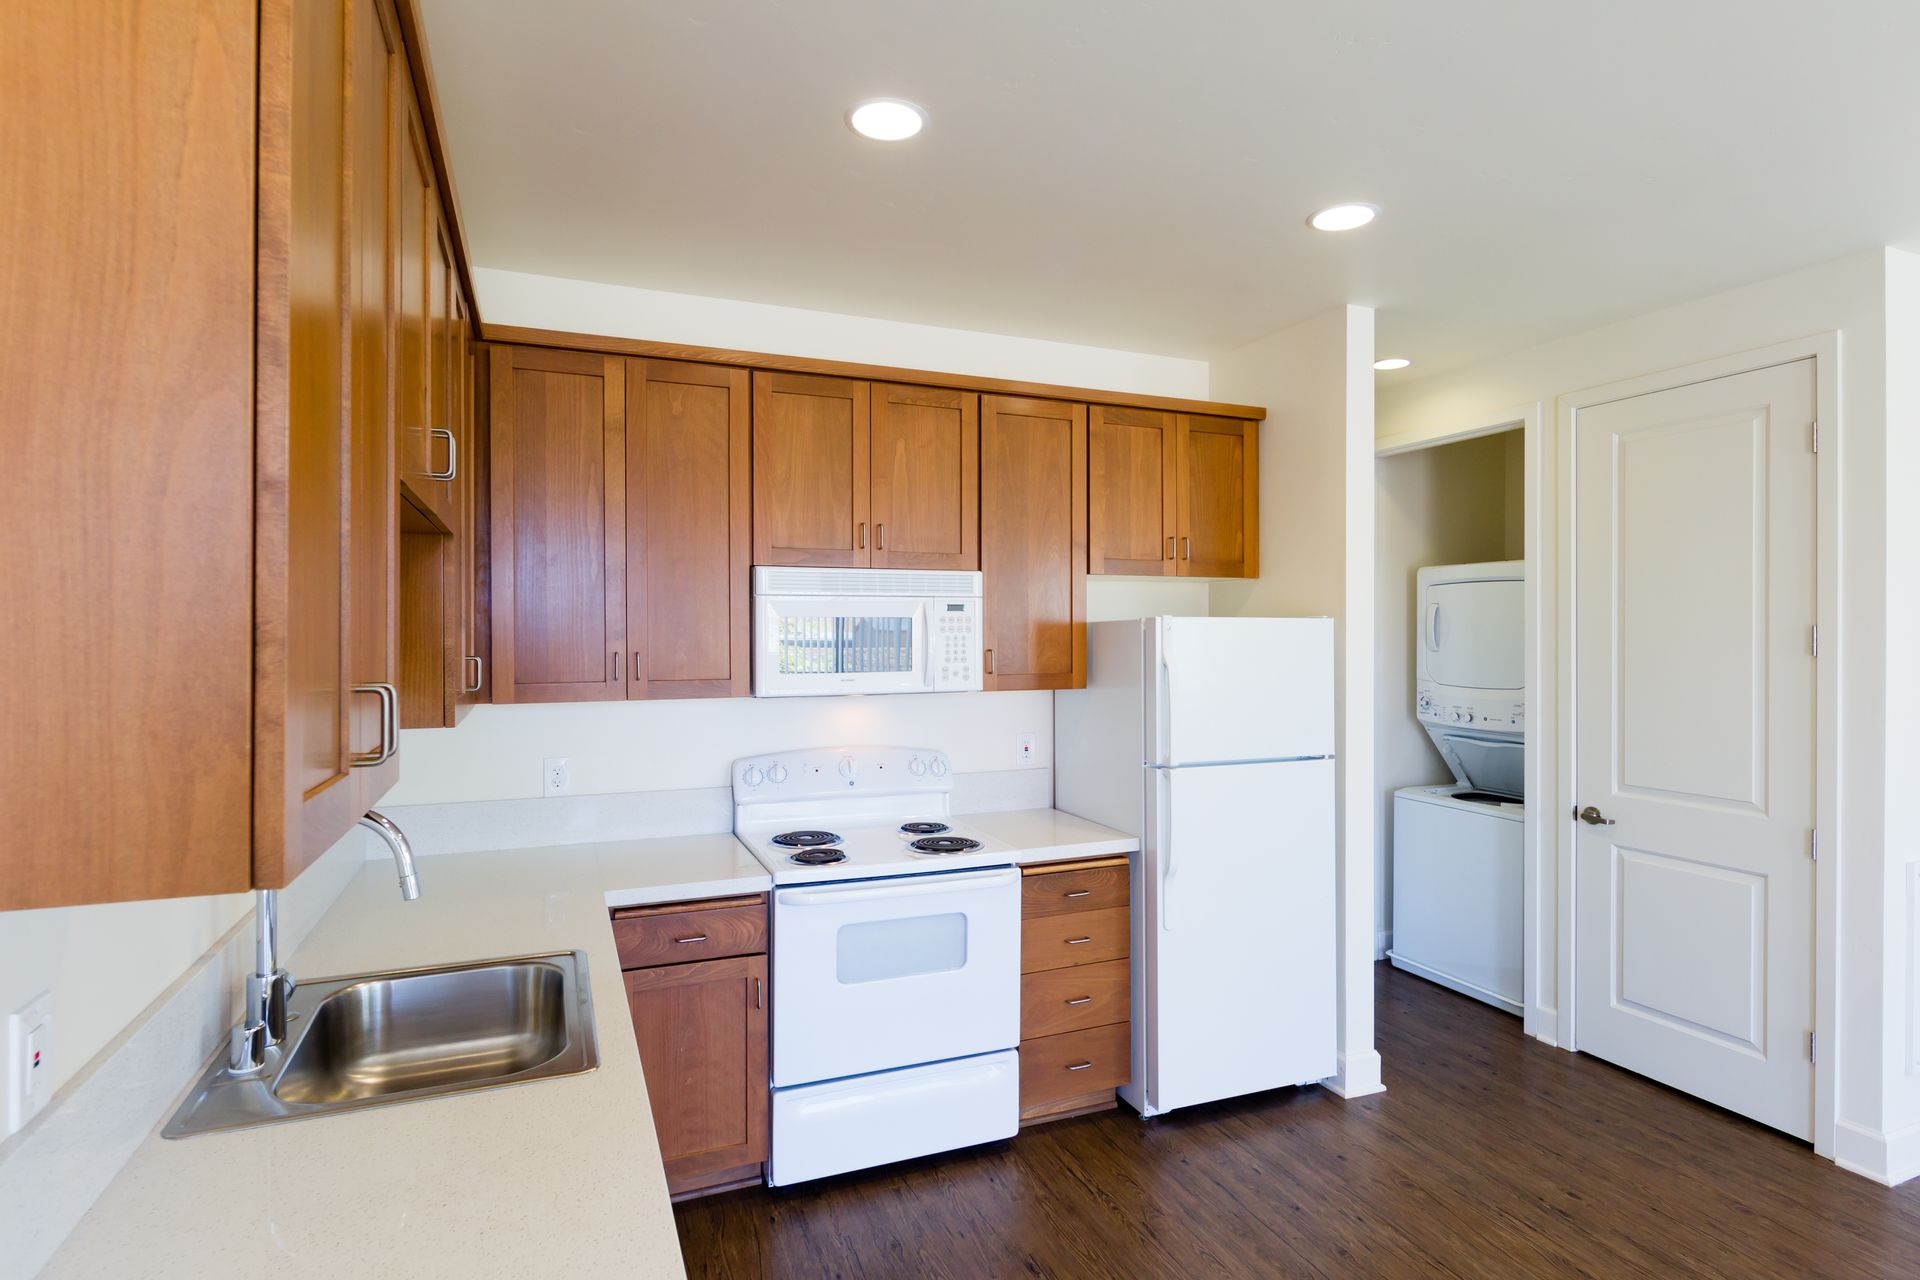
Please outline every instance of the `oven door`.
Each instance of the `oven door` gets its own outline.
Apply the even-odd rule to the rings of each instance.
[[[924,692],[933,689],[928,669],[928,600],[921,598],[866,598],[761,596],[757,598],[753,679],[755,697],[819,694]]]
[[[1019,1039],[1019,871],[1008,868],[979,872],[942,873],[777,890],[774,897],[773,1085],[782,1087],[1013,1048]]]

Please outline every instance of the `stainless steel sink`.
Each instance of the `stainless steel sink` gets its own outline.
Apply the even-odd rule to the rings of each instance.
[[[575,951],[321,980],[300,985],[289,1000],[289,1029],[285,1044],[268,1050],[268,1062],[255,1072],[235,1073],[222,1055],[211,1064],[162,1134],[170,1138],[323,1115],[576,1074],[598,1067],[586,957]]]

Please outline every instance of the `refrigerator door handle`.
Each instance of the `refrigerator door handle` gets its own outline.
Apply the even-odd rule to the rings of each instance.
[[[1161,932],[1171,932],[1169,907],[1170,885],[1174,872],[1172,849],[1170,836],[1171,824],[1170,818],[1172,775],[1167,769],[1156,769],[1151,771],[1155,779],[1156,799],[1154,834],[1159,872],[1158,915]]]

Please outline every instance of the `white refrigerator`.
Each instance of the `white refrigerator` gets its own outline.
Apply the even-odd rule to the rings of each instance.
[[[1056,807],[1138,836],[1143,847],[1132,863],[1133,1079],[1119,1092],[1143,1115],[1330,1077],[1336,1073],[1335,916],[1334,636],[1330,618],[1152,618],[1089,624],[1087,688],[1056,694]]]

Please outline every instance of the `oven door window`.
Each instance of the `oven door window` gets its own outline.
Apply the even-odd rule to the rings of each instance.
[[[844,925],[838,931],[836,941],[836,978],[842,985],[863,984],[964,969],[967,959],[967,917],[963,912],[938,915],[897,918]]]

